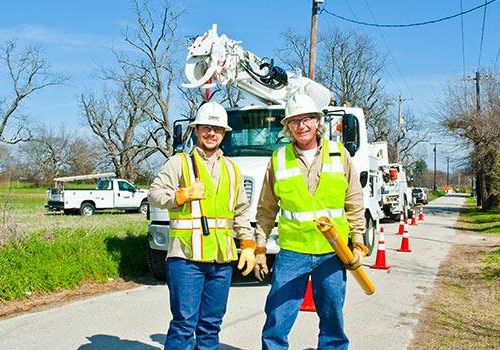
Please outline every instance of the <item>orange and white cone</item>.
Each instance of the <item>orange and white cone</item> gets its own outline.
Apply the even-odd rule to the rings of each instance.
[[[424,221],[424,216],[423,207],[424,206],[420,205],[419,219],[418,220],[420,221]]]
[[[416,217],[416,213],[415,209],[412,209],[412,216],[411,225],[413,226],[417,226]]]
[[[400,215],[400,219],[399,228],[397,234],[400,235],[402,235],[404,232],[404,215],[402,211]]]
[[[312,290],[312,283],[310,279],[309,279],[307,283],[307,286],[303,302],[300,308],[300,311],[310,311],[314,312],[315,311],[315,307],[313,295]]]
[[[376,260],[375,264],[370,266],[370,268],[377,269],[389,270],[392,266],[386,264],[385,243],[384,227],[382,225],[380,228],[380,232],[378,248]]]
[[[409,228],[408,221],[407,217],[405,215],[404,224],[404,232],[409,232]]]
[[[409,247],[409,234],[406,230],[403,235],[401,244],[401,248],[396,251],[400,252],[411,252],[410,248]]]

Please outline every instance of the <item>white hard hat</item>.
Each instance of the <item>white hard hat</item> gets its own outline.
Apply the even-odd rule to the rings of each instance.
[[[285,108],[285,118],[280,122],[284,125],[286,124],[286,120],[290,118],[298,115],[307,114],[313,114],[319,117],[323,115],[323,114],[318,108],[312,98],[305,94],[297,93],[290,98],[287,102]]]
[[[227,113],[223,106],[218,103],[214,102],[209,102],[204,104],[198,109],[195,120],[188,125],[194,127],[197,125],[207,125],[219,127],[223,127],[226,131],[230,131],[233,129],[228,126],[228,118]]]

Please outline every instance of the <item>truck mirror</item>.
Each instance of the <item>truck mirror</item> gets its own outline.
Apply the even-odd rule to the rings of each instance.
[[[354,115],[350,114],[345,114],[342,119],[343,128],[342,131],[342,135],[345,148],[346,148],[351,156],[354,156],[358,149],[359,145],[359,124],[357,119]]]
[[[180,124],[176,124],[174,125],[173,140],[173,146],[174,150],[178,151],[179,148],[182,147],[180,150],[181,152],[183,148],[182,145],[182,125]]]

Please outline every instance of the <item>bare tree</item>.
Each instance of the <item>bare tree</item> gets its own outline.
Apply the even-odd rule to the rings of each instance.
[[[127,69],[130,78],[141,84],[142,88],[150,96],[150,103],[144,106],[143,112],[149,119],[148,127],[149,139],[153,142],[156,149],[166,157],[170,156],[172,152],[172,135],[169,118],[173,84],[175,77],[175,52],[178,45],[177,35],[178,27],[178,20],[183,12],[175,8],[169,0],[163,0],[161,8],[151,8],[148,1],[133,0],[133,9],[137,26],[128,28],[124,39],[137,54],[137,58],[122,58],[120,64]]]
[[[87,123],[100,142],[105,152],[105,157],[114,168],[118,177],[134,181],[143,162],[156,152],[156,148],[149,146],[151,135],[145,129],[144,125],[148,120],[145,111],[149,100],[147,92],[137,85],[135,81],[123,79],[114,90],[104,88],[100,97],[90,94],[80,96],[80,103]]]
[[[478,199],[479,204],[486,209],[488,196],[500,190],[500,185],[496,180],[498,176],[497,171],[500,161],[500,83],[494,79],[489,81],[481,82],[483,94],[480,101],[481,111],[476,108],[476,97],[473,91],[464,91],[462,86],[456,85],[450,85],[437,113],[439,121],[443,127],[442,131],[448,135],[454,136],[464,141],[464,150],[468,151],[468,163],[476,175]]]
[[[98,159],[95,148],[84,138],[78,135],[68,133],[68,131],[63,128],[55,130],[38,126],[31,139],[23,143],[19,147],[20,160],[18,160],[16,168],[23,168],[23,176],[33,181],[38,185],[49,183],[54,177],[65,175],[79,175],[92,173],[98,163]]]
[[[20,108],[27,97],[41,90],[54,85],[62,84],[67,78],[54,74],[51,70],[50,66],[42,54],[41,50],[37,48],[20,49],[15,41],[8,41],[2,49],[0,58],[7,73],[10,89],[10,93],[4,97],[0,97],[0,112],[1,116],[0,125],[0,142],[14,144],[31,139],[31,133],[27,125],[27,117],[20,112]],[[8,128],[11,136],[6,136]]]
[[[345,32],[332,28],[319,33],[317,43],[316,80],[332,91],[337,104],[346,104],[364,108],[370,138],[374,141],[383,140],[387,135],[388,113],[390,101],[383,91],[382,75],[385,64],[385,58],[379,54],[370,40],[366,37],[354,32]],[[299,69],[305,76],[307,71],[309,50],[309,39],[306,35],[289,28],[283,32],[283,46],[275,50],[278,58],[290,69]]]

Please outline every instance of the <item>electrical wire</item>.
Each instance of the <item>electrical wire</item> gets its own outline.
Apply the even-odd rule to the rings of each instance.
[[[480,42],[478,60],[477,69],[478,71],[480,66],[482,53],[484,34],[485,25],[486,13],[486,9],[487,9],[486,5],[486,0],[485,1],[483,15],[482,27],[481,32],[481,37]]]
[[[320,12],[320,13],[324,12],[332,16],[342,20],[360,25],[376,27],[395,28],[404,28],[408,27],[421,26],[425,25],[432,24],[444,21],[469,13],[481,8],[485,7],[490,4],[498,0],[493,0],[487,1],[485,0],[484,4],[456,14],[432,20],[420,22],[405,24],[383,24],[371,23],[350,19],[332,12],[323,7]]]
[[[388,44],[386,39],[382,31],[378,28],[381,36],[385,44],[390,56],[392,59],[401,78],[406,88],[410,95],[410,98],[414,98],[411,90],[405,79],[399,66],[392,53],[392,51],[389,45]],[[376,22],[376,19],[374,14],[367,0],[365,0],[365,3],[368,9],[373,20]]]

